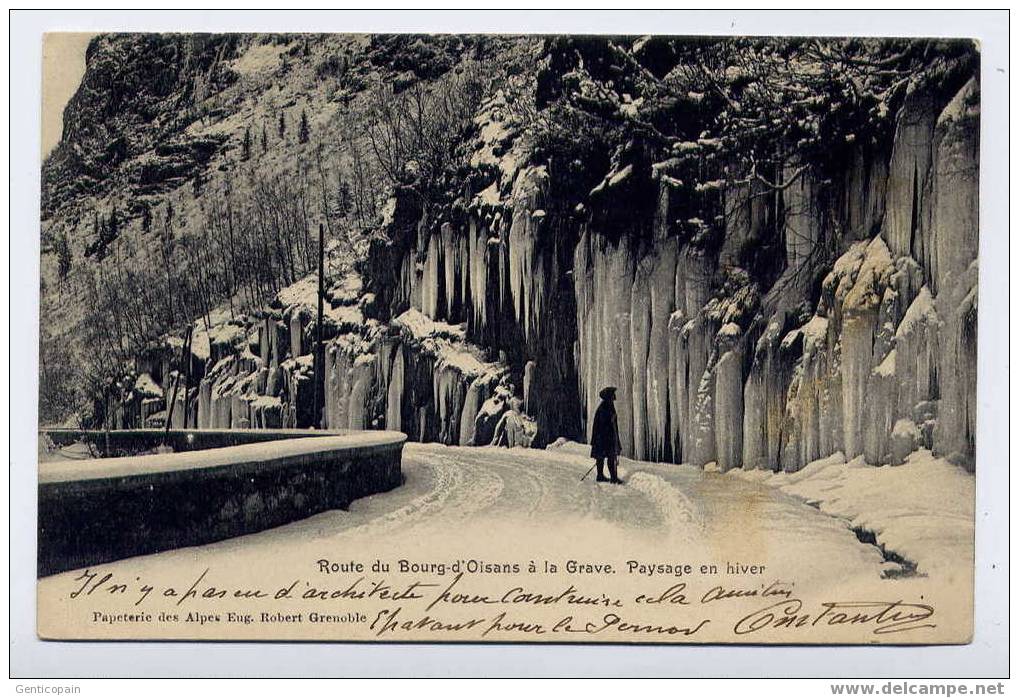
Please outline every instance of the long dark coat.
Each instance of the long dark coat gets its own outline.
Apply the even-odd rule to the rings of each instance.
[[[604,398],[596,410],[593,420],[591,442],[591,458],[603,458],[620,455],[621,451],[621,443],[619,438],[618,423],[613,401]]]

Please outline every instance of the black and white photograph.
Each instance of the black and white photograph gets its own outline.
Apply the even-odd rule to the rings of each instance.
[[[978,352],[986,341],[979,311],[983,237],[1008,235],[982,226],[982,46],[972,35],[902,36],[687,33],[679,22],[652,33],[392,31],[49,31],[42,38],[39,248],[36,632],[41,640],[166,640],[661,645],[965,645],[973,640],[978,481],[1008,456],[990,452],[978,436]]]

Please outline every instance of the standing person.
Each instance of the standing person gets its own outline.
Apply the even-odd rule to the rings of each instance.
[[[614,402],[616,395],[616,387],[606,387],[600,391],[599,395],[602,400],[594,414],[591,441],[591,457],[596,460],[598,482],[610,482],[614,484],[623,484],[617,474],[618,457],[621,452],[621,444],[619,436],[617,417]],[[605,478],[603,469],[607,458],[610,478]]]

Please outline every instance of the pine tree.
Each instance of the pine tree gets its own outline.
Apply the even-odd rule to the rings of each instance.
[[[306,112],[302,110],[300,119],[299,132],[299,143],[307,143],[309,138],[309,127]]]
[[[72,262],[72,253],[69,241],[66,232],[61,232],[56,241],[56,250],[58,261],[58,269],[59,279],[63,280],[70,271]]]
[[[263,124],[261,139],[262,152],[265,153],[267,152],[267,134],[265,125]]]
[[[147,233],[151,230],[152,216],[151,210],[148,205],[145,205],[142,212],[142,217],[141,224],[143,233]]]
[[[285,138],[286,125],[285,118],[285,112],[281,110],[280,114],[278,128],[278,133],[281,140]]]
[[[245,161],[249,160],[251,153],[251,139],[250,128],[246,126],[242,146],[241,160]]]
[[[345,218],[353,209],[353,194],[349,183],[341,177],[338,181],[338,185],[336,199],[336,215],[341,218]]]

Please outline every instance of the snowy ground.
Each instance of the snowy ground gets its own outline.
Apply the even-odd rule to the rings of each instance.
[[[924,574],[959,566],[971,566],[973,561],[975,477],[957,466],[922,450],[912,453],[902,466],[869,467],[861,457],[846,464],[841,453],[815,461],[796,473],[775,473],[759,470],[731,470],[728,476],[768,484],[850,524],[853,528],[873,535],[884,550],[915,564],[917,573]]]
[[[214,544],[147,556],[155,564],[249,555],[259,558],[278,545],[295,552],[320,545],[400,536],[440,540],[453,530],[466,541],[497,532],[517,538],[560,538],[565,545],[580,544],[592,538],[614,544],[677,547],[715,557],[720,548],[735,557],[773,558],[780,548],[782,558],[803,559],[805,555],[824,561],[834,570],[850,568],[877,576],[893,576],[906,572],[926,574],[948,567],[972,565],[974,518],[974,476],[924,451],[912,454],[903,466],[875,468],[858,459],[847,464],[840,454],[814,462],[797,473],[733,470],[723,476],[691,467],[622,460],[620,471],[626,486],[595,483],[593,473],[580,481],[591,464],[585,445],[567,444],[553,450],[448,447],[436,444],[407,443],[403,456],[404,487],[357,501],[346,511],[327,512],[277,529]],[[86,447],[77,444],[47,453],[40,447],[40,462],[89,459]],[[876,547],[860,540],[858,533],[875,538]]]
[[[841,513],[830,516],[800,500],[809,499],[797,490],[789,493],[763,483],[703,471],[699,468],[622,460],[620,470],[625,486],[595,483],[593,473],[581,482],[592,461],[571,444],[554,452],[529,449],[470,448],[408,443],[403,454],[404,487],[353,502],[349,511],[328,512],[272,530],[204,546],[172,551],[106,566],[173,567],[181,563],[209,564],[247,560],[255,565],[289,555],[305,559],[323,546],[358,547],[363,543],[398,539],[448,543],[453,553],[460,544],[485,552],[494,536],[505,542],[620,553],[652,550],[663,559],[766,560],[773,562],[813,559],[810,574],[823,578],[849,571],[875,579],[899,567],[885,559],[876,547],[861,543]],[[785,477],[802,488],[814,486],[814,478]]]

